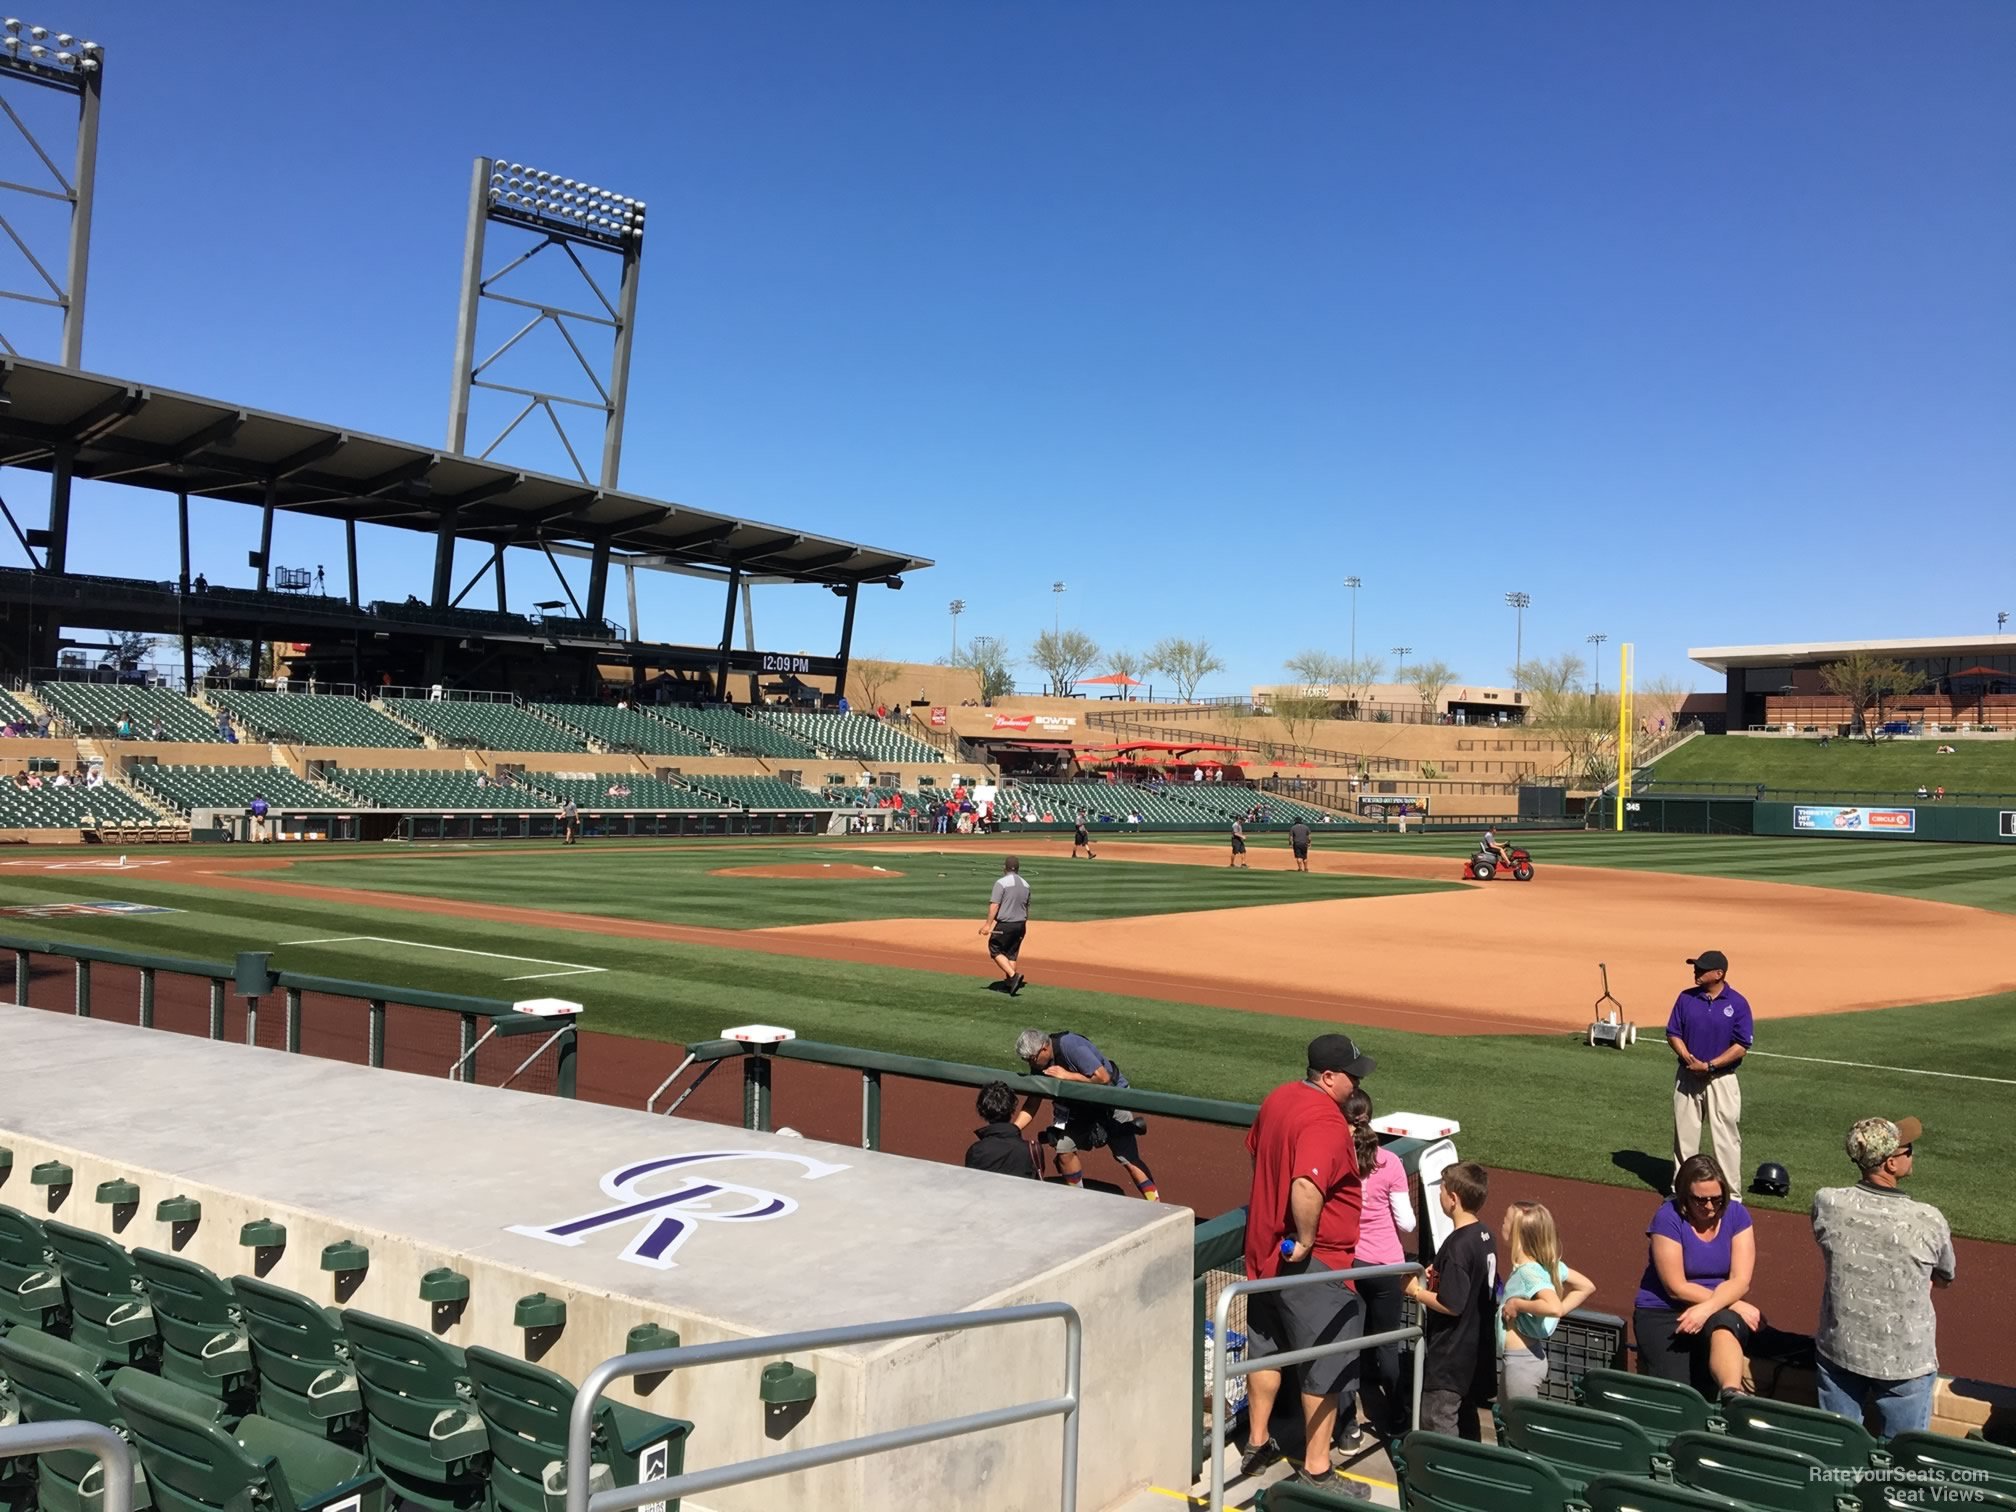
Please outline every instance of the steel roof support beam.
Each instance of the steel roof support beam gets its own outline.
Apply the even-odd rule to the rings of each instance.
[[[452,584],[452,573],[456,538],[455,529],[460,513],[452,509],[443,509],[437,528],[433,583],[429,603],[436,609],[451,607],[449,596]]]
[[[845,589],[843,622],[837,660],[839,664],[836,676],[835,691],[836,698],[845,696],[856,613],[859,584],[851,584]]]
[[[604,533],[595,540],[592,550],[585,617],[592,622],[600,623],[604,616],[610,563],[611,537]]]
[[[728,701],[728,683],[735,610],[742,583],[742,572],[738,567],[730,570],[719,649],[719,654],[715,690],[717,700]]]

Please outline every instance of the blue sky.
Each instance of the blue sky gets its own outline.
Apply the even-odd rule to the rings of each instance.
[[[1593,4],[792,3],[168,5],[69,0],[39,20],[106,46],[105,115],[85,365],[130,378],[429,443],[443,438],[470,161],[495,152],[642,197],[651,206],[622,484],[633,491],[917,552],[941,565],[864,599],[856,652],[928,658],[949,649],[948,600],[968,601],[961,629],[1025,645],[1055,608],[1104,644],[1140,647],[1166,633],[1208,636],[1229,664],[1218,691],[1268,679],[1301,647],[1349,650],[1346,574],[1359,574],[1358,647],[1443,657],[1470,681],[1502,679],[1514,638],[1504,590],[1529,591],[1528,652],[1636,643],[1641,671],[1713,681],[1684,660],[1690,644],[1992,631],[2016,537],[2016,5],[1979,3]],[[94,489],[81,503],[77,570],[172,575],[172,505],[159,495]],[[779,588],[758,594],[759,643],[830,652],[839,626],[830,594]],[[711,642],[721,622],[712,588],[672,577],[645,592],[646,634]],[[427,591],[429,541],[382,530],[365,534],[364,589],[373,598]],[[246,580],[257,514],[215,505],[198,514],[198,553],[220,581]],[[340,530],[283,519],[274,560],[341,570]],[[558,597],[537,558],[513,557],[515,599]],[[8,499],[39,517],[39,480],[9,475]],[[551,469],[549,443],[514,455]]]

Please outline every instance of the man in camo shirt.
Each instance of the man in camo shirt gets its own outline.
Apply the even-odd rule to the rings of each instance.
[[[1937,1377],[1936,1324],[1930,1289],[1951,1285],[1957,1261],[1948,1223],[1936,1208],[1903,1195],[1898,1184],[1913,1171],[1913,1146],[1923,1131],[1919,1120],[1871,1118],[1858,1121],[1849,1131],[1845,1149],[1863,1175],[1855,1186],[1819,1190],[1812,1208],[1813,1231],[1824,1258],[1826,1277],[1816,1343],[1819,1406],[1859,1422],[1873,1405],[1882,1438],[1929,1427]]]

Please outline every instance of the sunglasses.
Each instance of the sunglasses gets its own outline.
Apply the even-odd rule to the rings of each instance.
[[[1707,1197],[1692,1194],[1688,1194],[1685,1200],[1692,1205],[1714,1208],[1723,1208],[1728,1205],[1729,1199],[1725,1193]]]

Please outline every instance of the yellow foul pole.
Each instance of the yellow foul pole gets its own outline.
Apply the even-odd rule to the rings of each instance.
[[[1617,832],[1624,831],[1626,799],[1630,796],[1634,757],[1635,729],[1632,672],[1632,644],[1625,643],[1620,646],[1619,689],[1619,717],[1617,743],[1618,770],[1616,788],[1614,827]]]

